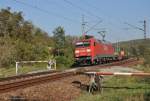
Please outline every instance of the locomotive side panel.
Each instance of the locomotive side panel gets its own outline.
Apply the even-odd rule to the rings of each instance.
[[[103,61],[109,59],[109,60],[114,58],[115,57],[114,53],[114,49],[112,45],[113,44],[107,43],[105,43],[97,40],[93,40],[95,41],[93,42],[94,44],[93,45],[94,49],[93,47],[94,55],[93,53],[94,61],[98,62],[101,61]]]

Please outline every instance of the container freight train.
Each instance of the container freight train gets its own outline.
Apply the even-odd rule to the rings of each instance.
[[[119,50],[110,43],[105,41],[103,41],[96,39],[92,36],[88,36],[86,35],[84,39],[81,40],[76,42],[75,47],[75,60],[76,64],[80,65],[91,64],[101,64],[113,61],[121,60],[125,58],[125,53],[123,49],[119,51],[117,51]]]

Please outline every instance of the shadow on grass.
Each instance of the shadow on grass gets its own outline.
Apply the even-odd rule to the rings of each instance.
[[[120,87],[110,86],[102,86],[102,88],[104,88],[108,89],[106,88],[111,89],[150,89],[150,87],[132,87],[124,86]]]
[[[36,98],[29,99],[19,96],[9,96],[11,97],[7,100],[12,101],[42,101],[40,99]],[[1,100],[1,99],[0,98],[0,100]],[[49,100],[48,99],[48,101],[49,101]],[[50,101],[51,101],[51,100],[50,99]]]
[[[102,86],[103,89],[130,89],[134,90],[143,89],[147,89],[145,90],[150,89],[150,87],[132,87],[124,86],[120,87],[110,86]],[[73,81],[72,84],[76,87],[84,91],[88,91],[89,85],[85,84],[83,84],[79,81]]]
[[[150,101],[150,92],[148,92],[144,94],[144,101]]]
[[[73,86],[74,86],[84,91],[88,91],[89,85],[83,84],[79,81],[74,81],[72,82]]]

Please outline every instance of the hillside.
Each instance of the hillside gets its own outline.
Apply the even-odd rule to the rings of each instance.
[[[118,43],[114,43],[114,45],[120,47],[118,48],[123,48],[128,56],[131,57],[131,56],[141,58],[145,59],[144,60],[144,65],[145,63],[146,67],[149,67],[150,63],[149,60],[150,62],[150,38],[149,38],[145,40],[143,39],[139,39],[127,41],[123,41]]]
[[[119,42],[119,45],[122,47],[136,47],[140,45],[144,45],[145,46],[150,47],[150,38],[149,38],[145,40],[143,39],[138,39],[134,40],[124,41]],[[115,44],[116,44],[116,43],[115,42]]]

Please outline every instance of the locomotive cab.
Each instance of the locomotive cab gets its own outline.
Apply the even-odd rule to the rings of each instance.
[[[75,55],[76,63],[79,64],[91,64],[91,51],[92,53],[91,48],[92,44],[91,46],[91,40],[90,39],[86,39],[81,41],[76,42],[75,47]]]

